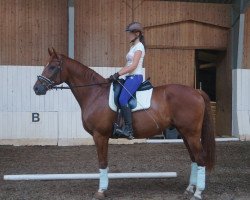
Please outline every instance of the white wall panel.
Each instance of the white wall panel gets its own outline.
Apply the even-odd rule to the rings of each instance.
[[[232,129],[233,133],[232,134],[238,137],[243,140],[250,140],[250,91],[249,93],[250,85],[250,70],[248,69],[234,69],[232,74],[233,76],[233,85],[232,114]]]
[[[33,90],[33,86],[37,79],[37,75],[41,74],[43,67],[41,66],[0,66],[0,95],[0,144],[30,145],[35,144],[56,144],[69,145],[74,144],[79,145],[87,138],[92,138],[83,128],[81,118],[81,111],[78,104],[70,90],[56,90],[48,91],[45,96],[36,96]],[[106,78],[119,70],[119,68],[109,67],[90,67]],[[38,122],[32,122],[32,113],[39,113],[40,121]]]
[[[0,123],[1,131],[0,133],[1,139],[23,139],[27,138],[28,139],[51,138],[56,139],[58,136],[58,113],[56,112],[40,112],[40,117],[39,115],[40,121],[38,122],[32,122],[31,119],[32,113],[30,112],[1,112],[0,115]]]
[[[7,108],[8,102],[8,97],[7,93],[8,89],[7,85],[8,75],[8,68],[6,67],[0,67],[0,76],[1,74],[0,83],[1,87],[0,88],[1,88],[0,101],[1,102],[0,105],[0,112],[4,110],[4,108]]]

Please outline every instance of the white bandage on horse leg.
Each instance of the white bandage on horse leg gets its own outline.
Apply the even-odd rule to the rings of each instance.
[[[197,170],[198,166],[197,163],[193,162],[191,165],[191,171],[190,175],[189,184],[186,190],[189,192],[194,193],[194,187],[196,186],[197,182]]]
[[[105,169],[99,169],[100,174],[99,185],[99,190],[97,191],[102,192],[106,190],[107,190],[109,181],[108,178],[108,172],[109,168],[108,167]]]
[[[198,167],[197,163],[193,162],[191,165],[191,172],[189,182],[190,185],[195,185],[196,187],[197,181],[197,171]]]
[[[202,191],[205,189],[205,175],[206,177],[205,171],[205,167],[201,166],[198,166],[197,171],[197,188]]]
[[[196,190],[194,196],[195,197],[199,199],[201,199],[201,194],[202,192],[205,188],[205,167],[199,166],[198,165],[197,176],[197,183]]]

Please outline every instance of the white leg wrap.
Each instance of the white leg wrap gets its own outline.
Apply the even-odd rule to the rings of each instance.
[[[108,172],[109,168],[108,167],[105,169],[99,169],[100,174],[99,185],[99,190],[97,191],[102,192],[108,189],[108,181],[109,183],[108,176]]]
[[[198,166],[197,163],[193,162],[191,165],[191,171],[189,180],[189,184],[187,188],[186,187],[186,191],[191,192],[189,193],[194,193],[196,184],[197,184],[197,170]]]
[[[205,188],[205,179],[206,175],[205,171],[205,167],[199,166],[198,165],[197,176],[197,188],[201,191],[203,191]]]
[[[191,172],[189,182],[190,185],[195,185],[196,187],[197,183],[197,173],[198,167],[197,163],[193,162],[191,165]]]

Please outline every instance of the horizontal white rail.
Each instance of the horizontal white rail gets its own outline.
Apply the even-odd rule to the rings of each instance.
[[[155,144],[164,143],[181,143],[184,141],[181,139],[150,139],[146,140],[146,143],[154,144],[155,142]],[[220,142],[235,141],[240,141],[240,139],[238,138],[216,138],[216,140],[215,138],[216,142]]]
[[[23,175],[4,175],[4,180],[20,181],[23,180],[67,180],[86,179],[99,179],[99,174],[25,174]],[[172,178],[177,177],[177,173],[175,172],[150,172],[146,173],[109,173],[108,175],[109,179],[122,179],[145,178]]]

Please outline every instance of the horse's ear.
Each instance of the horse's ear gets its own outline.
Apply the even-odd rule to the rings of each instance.
[[[58,57],[58,56],[54,48],[52,46],[52,50],[56,57],[57,59]]]
[[[48,48],[48,52],[51,57],[53,53],[50,48]]]

